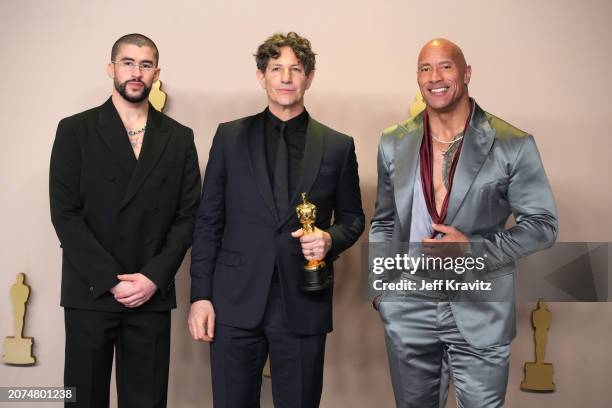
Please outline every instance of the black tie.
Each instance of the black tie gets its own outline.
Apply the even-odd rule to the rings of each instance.
[[[280,127],[278,144],[276,156],[274,179],[274,197],[277,210],[279,217],[285,216],[288,206],[288,153],[285,135],[286,125],[284,122]]]

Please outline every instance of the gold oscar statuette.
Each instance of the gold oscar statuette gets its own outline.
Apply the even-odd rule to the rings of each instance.
[[[538,302],[538,307],[532,313],[532,322],[535,332],[536,361],[524,363],[524,379],[521,383],[520,387],[523,391],[546,392],[552,392],[556,389],[553,380],[553,364],[544,362],[544,357],[551,320],[551,312],[547,310],[544,302],[540,299]]]
[[[16,283],[11,286],[10,292],[14,321],[14,336],[9,336],[5,338],[4,345],[3,363],[13,365],[31,365],[35,364],[36,360],[32,354],[33,338],[29,337],[23,337],[23,331],[27,302],[30,292],[29,286],[25,284],[25,273],[18,273],[16,279]]]
[[[300,286],[302,290],[310,292],[322,290],[328,287],[330,283],[329,275],[324,260],[309,260],[304,266],[300,278]],[[314,232],[314,225],[316,220],[317,210],[316,206],[312,203],[308,202],[307,193],[302,191],[301,195],[302,199],[302,203],[296,207],[297,216],[305,234]]]

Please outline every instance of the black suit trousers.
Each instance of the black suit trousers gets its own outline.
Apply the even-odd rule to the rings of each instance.
[[[260,394],[263,367],[269,353],[270,361],[273,399],[275,408],[314,408],[319,406],[322,390],[324,356],[326,335],[298,335],[290,332],[283,304],[280,284],[276,273],[273,278],[263,320],[259,325],[252,329],[246,329],[218,324],[215,331],[215,339],[211,346],[211,361],[214,408],[260,408]]]
[[[118,402],[118,408],[166,408],[170,346],[170,311],[152,312],[133,312],[127,313],[94,311],[79,309],[65,308],[66,341],[64,383],[66,387],[76,387],[76,403],[65,403],[66,408],[108,408],[109,402],[110,378],[114,351],[116,351],[116,378]]]

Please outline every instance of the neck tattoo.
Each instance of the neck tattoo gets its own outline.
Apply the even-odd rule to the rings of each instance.
[[[130,130],[126,129],[128,136],[134,136],[144,132],[146,129],[146,125],[141,128],[142,129],[134,130]]]
[[[138,157],[140,149],[143,143],[144,133],[146,129],[146,124],[143,128],[136,130],[130,130],[126,129],[131,146],[135,152],[137,157]]]

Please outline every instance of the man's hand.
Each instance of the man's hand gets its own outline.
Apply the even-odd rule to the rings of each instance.
[[[315,227],[314,231],[311,233],[305,233],[301,228],[291,233],[292,237],[300,239],[303,254],[308,261],[315,260],[323,260],[332,246],[332,239],[330,234]]]
[[[207,300],[200,300],[192,303],[188,318],[188,324],[189,330],[194,340],[209,342],[214,341],[215,317],[214,308],[211,301]]]
[[[121,281],[110,290],[113,294],[116,300],[128,308],[134,308],[140,306],[149,300],[157,290],[157,286],[151,280],[141,273],[136,273],[132,274],[126,274],[118,275],[117,278]]]
[[[432,228],[436,231],[445,235],[440,239],[430,238],[432,239],[423,239],[422,241],[423,243],[430,242],[452,242],[459,243],[457,242],[465,243],[469,243],[469,238],[457,229],[451,226],[440,224],[432,224]]]
[[[379,307],[382,300],[382,294],[377,294],[372,301],[372,304],[373,308],[377,311],[379,311]]]
[[[451,226],[440,224],[432,224],[433,229],[438,232],[444,234],[441,238],[425,238],[421,240],[424,253],[431,256],[449,256],[453,257],[465,255],[469,248],[469,240],[467,236],[457,229]]]

